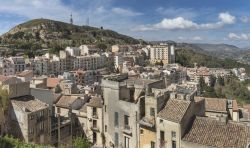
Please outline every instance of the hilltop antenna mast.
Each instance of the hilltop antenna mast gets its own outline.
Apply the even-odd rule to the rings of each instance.
[[[89,26],[89,21],[90,23],[89,16],[86,21],[86,25]]]
[[[73,25],[73,17],[71,12],[70,19],[70,24]]]

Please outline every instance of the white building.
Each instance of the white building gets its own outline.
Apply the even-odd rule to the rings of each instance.
[[[80,51],[81,55],[87,55],[95,53],[101,50],[99,49],[98,48],[96,45],[82,45],[78,48],[80,48]]]
[[[9,59],[2,58],[0,64],[1,70],[1,74],[5,76],[14,75],[15,73],[15,65],[13,64],[12,63]]]
[[[10,60],[13,65],[14,63],[15,73],[18,73],[24,71],[26,68],[25,59],[22,57],[10,57],[9,60]]]
[[[162,61],[164,65],[172,63],[176,62],[175,61],[175,50],[174,45],[158,45],[156,46],[152,46],[150,49],[150,62],[153,64],[157,63],[155,62],[160,62]]]
[[[65,51],[69,53],[70,56],[80,56],[81,55],[81,51],[80,48],[76,47],[66,47]]]

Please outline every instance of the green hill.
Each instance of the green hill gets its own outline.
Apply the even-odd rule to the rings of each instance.
[[[78,46],[82,44],[100,44],[102,43],[110,45],[115,44],[137,44],[141,41],[128,36],[120,34],[111,30],[107,30],[102,28],[98,28],[87,26],[79,26],[57,21],[45,19],[35,19],[16,26],[8,32],[4,34],[0,37],[0,42],[3,44],[11,45],[16,48],[21,48],[25,49],[28,48],[32,49],[41,48],[52,48],[56,46],[64,47],[67,46]]]
[[[180,49],[176,50],[176,62],[179,63],[184,66],[189,67],[193,67],[194,65],[194,63],[196,63],[201,66],[205,66],[211,68],[222,68],[229,69],[242,67],[245,68],[248,75],[250,74],[250,65],[246,64],[240,63],[232,59],[227,58],[225,59],[221,59],[217,57],[209,55],[196,52],[190,49]]]

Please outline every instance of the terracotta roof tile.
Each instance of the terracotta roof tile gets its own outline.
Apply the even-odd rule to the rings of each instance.
[[[205,98],[205,110],[208,111],[223,112],[227,112],[227,101],[226,99],[216,98]]]
[[[33,98],[35,97],[28,95],[30,96],[24,96],[11,99],[11,101],[12,105],[19,108],[24,111],[33,112],[43,109],[48,108],[48,105],[45,103],[39,100],[35,99]]]
[[[158,117],[175,122],[180,123],[182,119],[190,105],[191,102],[190,101],[174,99],[170,99],[167,103],[165,107],[158,113]]]
[[[72,104],[80,97],[76,96],[68,95],[65,95],[61,96],[61,97],[56,104],[56,106],[69,108],[71,105]]]
[[[47,78],[47,87],[50,88],[54,88],[59,84],[62,79],[56,78]]]
[[[101,97],[93,96],[95,97],[92,97],[87,105],[92,107],[96,107],[101,108],[103,106],[103,102]]]
[[[205,145],[210,147],[225,148],[246,148],[249,141],[250,133],[250,127],[246,126],[246,125],[234,122],[230,122],[226,123],[209,118],[203,117],[196,117],[190,129],[187,134],[185,134],[182,140],[187,141],[192,143],[196,143],[201,145]]]

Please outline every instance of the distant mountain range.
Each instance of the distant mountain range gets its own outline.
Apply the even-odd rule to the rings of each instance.
[[[201,53],[208,55],[214,56],[223,59],[228,58],[238,60],[242,59],[243,56],[247,54],[250,54],[250,50],[249,49],[245,49],[237,47],[237,46],[225,44],[210,44],[192,43],[179,43],[177,44],[178,48],[190,49],[196,52]]]
[[[62,46],[78,46],[82,44],[96,44],[100,43],[111,44],[137,44],[141,41],[128,36],[120,34],[114,31],[101,28],[92,27],[88,26],[80,26],[67,23],[63,22],[45,19],[34,19],[16,26],[6,33],[1,36],[0,39],[1,43],[14,45],[17,44],[21,44],[26,45],[31,44],[45,48],[53,47],[56,44]]]

